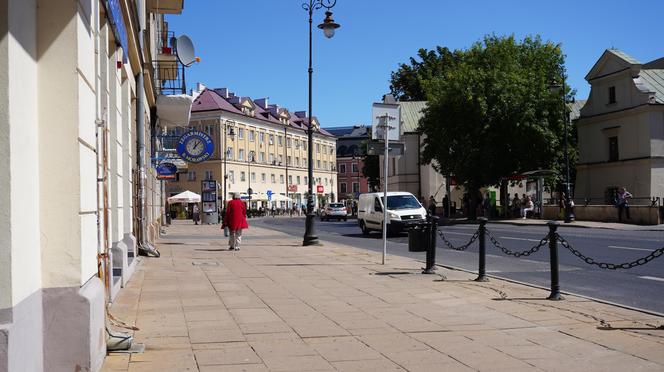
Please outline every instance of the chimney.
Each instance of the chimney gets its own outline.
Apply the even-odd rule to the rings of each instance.
[[[199,93],[206,89],[206,86],[202,83],[198,82],[196,85],[196,91]]]
[[[267,98],[262,98],[254,100],[255,104],[256,104],[262,108],[262,109],[267,110],[268,108],[268,101],[269,97],[265,97]]]
[[[218,94],[224,98],[228,99],[230,95],[232,95],[231,91],[226,88],[218,88],[220,89],[215,89],[217,93]]]
[[[387,94],[383,96],[383,103],[388,104],[393,104],[397,103],[397,102],[395,98],[392,94]]]

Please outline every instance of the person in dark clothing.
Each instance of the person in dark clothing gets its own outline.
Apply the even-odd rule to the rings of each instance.
[[[432,196],[430,196],[428,206],[428,211],[431,216],[435,216],[436,212],[436,202],[434,197]]]
[[[450,216],[450,204],[448,195],[445,195],[443,198],[442,205],[443,203],[443,214],[446,218]]]

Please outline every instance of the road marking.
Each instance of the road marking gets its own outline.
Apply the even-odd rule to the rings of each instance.
[[[532,239],[523,238],[507,237],[503,236],[498,238],[505,239],[513,240],[528,241],[535,242],[539,242],[542,240]]]
[[[657,281],[661,281],[664,282],[664,278],[648,276],[639,276],[639,278],[644,279]]]
[[[447,231],[449,232],[444,232],[444,234],[460,235],[469,236],[473,236],[474,234],[467,233],[451,232]]]
[[[618,249],[629,250],[642,251],[646,251],[650,252],[654,250],[654,249],[636,248],[632,247],[616,246],[608,246],[608,248]]]

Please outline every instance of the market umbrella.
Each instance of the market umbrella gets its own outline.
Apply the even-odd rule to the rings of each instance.
[[[179,194],[172,196],[168,198],[168,202],[172,204],[177,203],[197,203],[201,201],[201,197],[197,194],[187,190]]]

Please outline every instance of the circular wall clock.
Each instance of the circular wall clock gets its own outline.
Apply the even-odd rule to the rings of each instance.
[[[208,134],[200,131],[189,131],[180,137],[177,144],[177,151],[180,157],[187,162],[198,163],[208,159],[214,153],[214,143]]]

